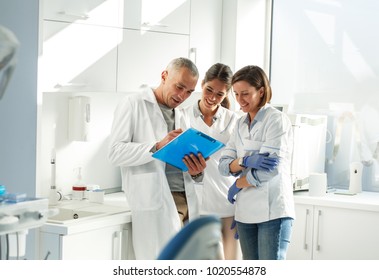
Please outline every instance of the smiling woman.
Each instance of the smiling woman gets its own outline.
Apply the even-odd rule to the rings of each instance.
[[[290,172],[292,154],[293,132],[289,117],[269,104],[272,95],[268,77],[260,67],[248,65],[237,71],[232,77],[232,87],[236,94],[236,99],[241,106],[245,115],[239,119],[227,144],[221,155],[218,168],[222,175],[238,177],[230,187],[228,191],[228,199],[231,204],[236,204],[236,209],[234,217],[236,224],[244,259],[285,259],[291,236],[292,222],[295,216],[292,182]]]

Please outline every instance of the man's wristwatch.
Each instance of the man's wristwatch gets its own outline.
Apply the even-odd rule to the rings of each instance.
[[[238,163],[240,167],[246,168],[246,167],[243,163],[244,158],[242,157],[238,159]]]
[[[201,172],[195,175],[191,175],[191,178],[194,180],[198,178],[203,175],[203,172]]]

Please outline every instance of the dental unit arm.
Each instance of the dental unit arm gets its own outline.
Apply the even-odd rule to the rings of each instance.
[[[8,29],[0,25],[0,101],[5,93],[5,90],[10,80],[16,66],[16,54],[19,44],[19,43],[15,35]]]
[[[9,257],[17,257],[18,260],[20,256],[25,256],[25,251],[26,235],[29,229],[40,227],[47,221],[48,217],[52,215],[49,211],[47,198],[34,198],[20,197],[13,200],[18,194],[13,195],[15,196],[10,196],[0,203],[0,244],[3,238],[7,241],[1,244],[8,244],[5,246],[7,251],[5,259],[9,259]],[[1,256],[3,256],[1,253],[0,255],[0,259],[4,259]],[[0,250],[3,248],[0,245]]]
[[[20,239],[24,238],[28,230],[43,225],[51,214],[48,205],[48,199],[30,198],[26,197],[26,194],[8,194],[4,186],[0,184],[0,259],[1,261],[3,251],[7,251],[6,256],[6,260],[10,256],[15,256],[19,257],[24,255],[23,248],[19,248],[23,243]],[[0,25],[0,103],[16,66],[16,54],[19,44],[18,40],[12,31]],[[6,250],[2,250],[5,243],[7,245]],[[13,236],[17,242],[13,245]],[[2,242],[5,236],[6,242]],[[16,248],[16,253],[13,249]]]

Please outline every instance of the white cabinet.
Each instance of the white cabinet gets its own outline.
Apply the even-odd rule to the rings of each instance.
[[[131,240],[131,223],[124,223],[112,222],[113,216],[96,221],[83,223],[79,226],[67,225],[67,227],[63,227],[59,225],[54,226],[53,224],[43,226],[40,231],[40,259],[57,260],[77,260],[81,259],[88,260],[110,260],[133,259],[134,257]]]
[[[287,259],[294,259],[298,260],[305,259],[327,260],[336,259],[379,259],[379,244],[378,240],[379,232],[379,224],[375,221],[379,221],[379,211],[374,211],[356,207],[356,203],[343,203],[340,208],[338,199],[335,201],[326,200],[328,205],[319,205],[315,203],[306,204],[296,203],[296,218],[294,224],[290,247],[287,255]]]
[[[292,234],[291,238],[291,242],[287,254],[287,259],[312,259],[313,243],[313,206],[297,204],[295,205],[296,213],[296,218],[293,224]]]
[[[125,247],[123,251],[123,244],[128,244],[122,239],[128,237],[128,229],[125,229],[120,225],[116,226],[102,228],[85,232],[67,235],[63,235],[45,232],[41,233],[42,256],[47,257],[47,259],[66,260],[77,260],[79,259],[94,260],[98,259],[103,260],[117,260],[124,259],[121,253],[127,251]]]
[[[73,0],[44,0],[42,5],[43,11],[43,19],[47,20],[86,24],[118,27],[121,26],[121,18],[120,7],[122,3],[122,0],[79,0],[81,1]]]
[[[143,84],[157,86],[160,81],[160,73],[174,57],[188,57],[197,63],[201,79],[209,67],[220,60],[221,47],[222,1],[216,0],[203,1],[197,0],[184,0],[180,1],[166,0],[161,1],[149,0],[95,0],[75,1],[54,0],[50,1],[41,1],[43,8],[43,41],[39,82],[43,92],[124,92],[135,91]],[[200,82],[196,90],[200,91]]]
[[[119,46],[119,50],[117,74],[117,91],[121,92],[134,91],[138,89],[142,84],[146,84],[150,86],[157,86],[160,82],[160,75],[167,65],[169,61],[176,57],[188,57],[189,35],[152,32],[142,32],[135,30],[129,30],[125,29],[123,32],[123,39]]]
[[[159,85],[161,72],[174,57],[189,57],[191,5],[191,0],[178,1],[166,0],[162,1],[148,0],[98,0],[74,1],[52,0],[54,1],[43,1],[43,40],[40,73],[39,78],[42,91],[49,92],[121,92],[137,90],[142,83],[154,86]]]
[[[155,31],[167,33],[185,34],[189,35],[190,17],[190,12],[191,0],[162,0],[158,1],[154,0],[123,0],[123,6],[122,23],[123,27],[133,29],[147,31]]]
[[[117,47],[121,32],[119,29],[101,26],[77,24],[49,21],[44,21],[43,28],[43,49],[41,61],[41,69],[40,80],[43,91],[92,91],[99,92],[116,91],[116,79]]]
[[[119,10],[122,0],[85,0],[81,1],[71,0],[50,0],[41,2],[42,6],[41,19],[43,23],[42,34],[42,51],[40,73],[39,77],[40,87],[44,92],[90,92],[116,92],[116,81],[117,47],[122,35],[120,28],[121,15]]]
[[[141,85],[158,86],[160,82],[160,75],[167,65],[173,58],[180,57],[188,57],[189,53],[191,2],[190,0],[181,1],[163,0],[165,1],[145,0],[124,0],[123,15],[123,31],[122,40],[118,47],[117,80],[117,91],[122,92],[136,91]]]

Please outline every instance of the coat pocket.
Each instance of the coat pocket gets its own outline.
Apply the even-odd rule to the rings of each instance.
[[[128,200],[131,206],[133,211],[155,210],[161,208],[163,204],[163,185],[164,183],[160,174],[156,172],[152,173],[146,173],[131,175],[129,180],[128,193]]]
[[[245,139],[243,145],[244,143],[243,148],[245,156],[246,155],[250,155],[259,152],[264,142],[260,141]]]

